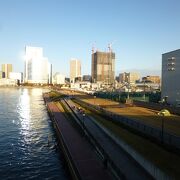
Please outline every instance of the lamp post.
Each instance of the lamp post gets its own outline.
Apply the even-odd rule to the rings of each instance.
[[[164,143],[164,116],[170,116],[171,115],[169,111],[166,109],[161,110],[158,114],[161,118],[161,142]]]
[[[82,122],[84,135],[85,133],[85,113],[83,113],[83,121]]]
[[[94,96],[94,104],[95,106],[95,102],[96,96]]]
[[[162,137],[161,140],[163,144],[164,142],[164,112],[163,115],[161,117],[161,123],[162,121],[161,125],[162,133]]]
[[[157,114],[161,117],[161,141],[163,144],[164,140],[164,115],[165,115],[163,111],[161,111]]]

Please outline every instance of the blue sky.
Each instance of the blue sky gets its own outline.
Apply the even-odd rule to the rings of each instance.
[[[180,1],[178,0],[98,0],[4,0],[0,0],[0,64],[5,63],[12,63],[15,71],[19,71],[23,72],[24,63],[22,57],[24,53],[24,49],[25,45],[44,47],[44,56],[49,58],[49,60],[53,65],[53,71],[62,73],[69,76],[69,62],[70,58],[77,58],[81,60],[82,64],[82,74],[91,74],[91,51],[93,44],[99,50],[106,51],[109,43],[114,42],[112,47],[116,55],[116,74],[123,71],[140,71],[143,75],[156,74],[160,73],[161,65],[161,54],[173,50],[180,48]]]

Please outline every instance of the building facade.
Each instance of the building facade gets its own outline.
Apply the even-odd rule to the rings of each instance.
[[[48,60],[48,58],[44,57],[43,56],[43,48],[39,47],[34,47],[26,46],[25,49],[25,67],[24,78],[24,82],[27,83],[38,84],[36,83],[44,84],[48,84],[52,82],[51,79],[51,75],[52,67]]]
[[[120,73],[119,76],[119,83],[123,83],[122,84],[126,82],[126,80],[125,75],[126,77],[125,71],[124,73]]]
[[[119,82],[122,83],[126,83],[135,84],[136,82],[136,81],[140,80],[140,74],[136,72],[128,72],[130,73],[125,72],[124,73],[120,73],[119,76]]]
[[[93,84],[94,83],[101,82],[99,83],[110,84],[114,84],[115,78],[115,53],[111,52],[103,52],[95,51],[97,52],[93,52],[92,54],[91,75]]]
[[[75,59],[71,59],[70,62],[70,82],[73,83],[76,81],[74,80],[81,77],[81,64],[80,60]]]
[[[23,83],[23,73],[14,72],[10,72],[9,77],[10,79],[17,80],[20,84]]]
[[[147,82],[146,81],[153,83],[160,84],[160,77],[158,76],[145,76],[147,77],[143,77],[142,80],[143,81]]]
[[[57,72],[57,73],[54,74],[53,80],[53,84],[57,84],[61,85],[65,84],[65,75],[63,75]]]
[[[0,86],[17,86],[18,85],[17,80],[7,78],[3,78],[1,79],[0,80]]]
[[[168,103],[175,105],[180,105],[180,49],[177,50],[162,54],[162,80],[161,91],[162,91],[161,95],[162,99],[166,99]]]
[[[0,71],[0,79],[5,78],[5,72]]]
[[[9,75],[11,71],[12,73],[12,64],[2,64],[2,72],[4,73],[4,77],[2,78],[8,78],[9,80]]]
[[[86,81],[91,82],[91,75],[83,75],[83,81]]]

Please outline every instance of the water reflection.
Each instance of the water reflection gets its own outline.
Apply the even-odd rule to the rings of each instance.
[[[51,146],[47,146],[48,137],[52,135],[53,140],[51,145],[53,146],[55,141],[54,132],[47,114],[47,111],[42,98],[42,93],[44,90],[38,88],[34,89],[28,88],[29,89],[21,88],[9,88],[5,89],[0,89],[0,151],[0,179],[16,179],[20,180],[37,179],[66,179],[63,173],[62,166],[57,153]]]
[[[34,88],[32,89],[31,90],[31,95],[35,96],[42,95],[43,90],[42,89]],[[44,91],[45,91],[45,90],[44,89]]]
[[[38,120],[43,117],[42,111],[45,110],[45,106],[43,110],[43,106],[42,108],[43,100],[41,104],[40,101],[41,99],[42,101],[42,89],[36,89],[38,88],[34,89],[23,89],[21,90],[21,94],[19,98],[19,102],[17,106],[17,111],[19,115],[20,125],[20,133],[23,137],[24,141],[25,144],[33,143],[33,141],[36,141],[37,142],[39,137],[38,133],[39,129],[43,128],[43,121]],[[33,100],[31,100],[31,97],[33,97]],[[36,111],[37,108],[40,111]],[[37,102],[38,100],[38,104]]]
[[[19,115],[19,119],[21,124],[21,135],[22,133],[25,137],[30,129],[30,121],[31,117],[30,112],[30,98],[28,93],[28,89],[23,89],[23,91],[19,99],[19,104],[17,106],[17,111]]]

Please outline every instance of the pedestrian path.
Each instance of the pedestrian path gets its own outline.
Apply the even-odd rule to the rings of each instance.
[[[138,179],[136,180],[142,179],[144,180],[148,179],[152,179],[152,178],[137,162],[133,159],[118,145],[97,126],[91,119],[88,115],[84,116],[76,110],[78,108],[75,108],[74,112],[75,112],[79,119],[79,120],[83,121],[83,123],[85,127],[94,137],[104,150],[108,156],[107,159],[109,159],[109,157],[121,172],[122,172],[126,179],[131,179],[133,180]],[[73,107],[76,105],[70,100],[66,100],[71,107]]]
[[[65,118],[63,109],[59,109],[56,105],[55,103],[48,103],[48,108],[51,112],[52,113],[54,118],[54,122],[56,123],[58,131],[61,137],[60,137],[64,143],[65,148],[67,152],[67,153],[70,157],[73,168],[77,175],[78,180],[79,179],[90,180],[107,180],[112,179],[112,177],[108,172],[103,166],[103,165],[99,160],[94,150],[90,144],[88,142],[82,135],[78,133],[76,129],[73,128],[69,121]]]

